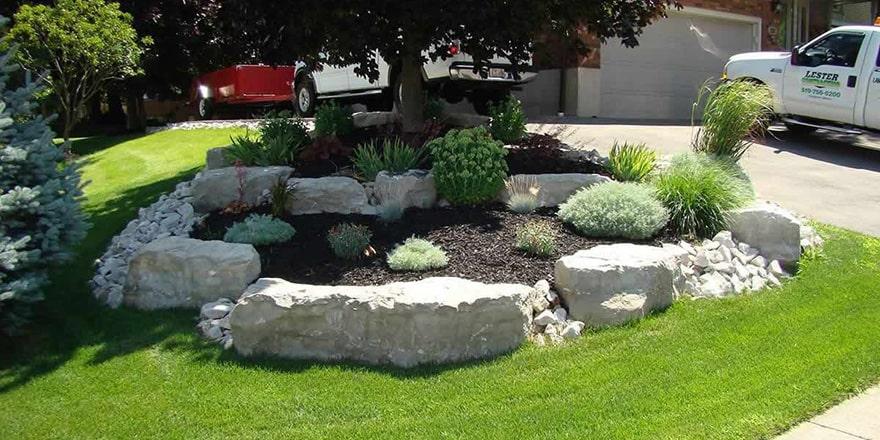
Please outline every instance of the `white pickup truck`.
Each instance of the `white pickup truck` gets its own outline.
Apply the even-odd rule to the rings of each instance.
[[[425,89],[453,104],[467,98],[478,113],[487,114],[490,103],[503,99],[513,90],[534,79],[537,74],[528,64],[515,70],[507,59],[495,57],[480,71],[475,72],[472,57],[460,51],[458,45],[451,45],[447,59],[425,62],[422,70]],[[311,116],[319,100],[335,99],[363,103],[378,110],[390,110],[394,104],[400,104],[400,68],[387,63],[377,54],[379,76],[376,82],[355,73],[355,65],[343,66],[324,65],[321,69],[310,69],[306,64],[298,64],[294,84],[294,107],[300,116]]]
[[[821,128],[857,134],[862,129],[880,130],[880,40],[880,27],[864,26],[844,26],[836,28],[801,46],[794,47],[791,52],[760,52],[735,55],[726,64],[721,78],[731,80],[743,79],[760,82],[770,87],[774,93],[774,111],[792,131],[802,133]]]

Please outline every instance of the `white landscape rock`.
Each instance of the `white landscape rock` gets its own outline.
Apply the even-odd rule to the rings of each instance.
[[[403,173],[390,173],[384,170],[378,174],[373,185],[373,190],[377,197],[379,204],[395,203],[403,209],[413,207],[426,209],[434,206],[437,200],[437,192],[433,174],[426,170],[409,170]]]
[[[564,202],[573,194],[581,189],[597,184],[611,181],[608,177],[597,174],[584,174],[572,173],[570,174],[547,174],[519,175],[535,180],[540,188],[538,195],[539,206],[546,207],[554,207]],[[509,198],[509,195],[506,189],[502,189],[498,197],[500,201],[506,203]]]
[[[351,214],[375,214],[374,207],[369,205],[365,188],[355,180],[349,177],[331,176],[332,177],[308,178],[292,178],[288,182],[294,189],[294,195],[287,206],[287,211],[294,215],[328,213]]]
[[[759,250],[761,255],[770,260],[779,260],[783,266],[789,267],[797,264],[801,254],[801,231],[803,224],[795,215],[777,205],[767,202],[759,202],[749,207],[735,211],[730,214],[729,225],[733,238],[739,241],[748,243]]]
[[[525,341],[531,322],[532,309],[528,303],[533,287],[515,284],[485,284],[457,278],[429,278],[420,281],[396,283],[380,286],[320,286],[297,284],[278,279],[260,279],[249,287],[239,300],[230,317],[235,349],[242,355],[270,355],[290,358],[329,361],[348,360],[374,364],[390,364],[402,367],[410,367],[421,364],[438,364],[490,357],[515,349]]]
[[[218,169],[232,166],[233,162],[228,156],[227,153],[229,147],[217,147],[209,149],[206,153],[206,164],[205,169],[208,170]]]
[[[124,303],[138,308],[147,310],[182,307],[199,308],[207,301],[220,297],[238,297],[250,283],[258,277],[261,269],[260,258],[253,246],[246,244],[227,243],[220,241],[206,241],[177,237],[169,237],[156,240],[140,249],[130,261],[124,292]]]
[[[228,167],[204,171],[197,178],[192,181],[192,204],[197,212],[208,212],[224,208],[231,203],[240,199],[245,203],[252,206],[257,205],[263,192],[272,188],[279,180],[284,181],[291,175],[293,169],[289,167],[277,166],[273,167]]]
[[[653,311],[667,307],[672,304],[678,271],[675,256],[667,250],[658,247],[630,244],[614,244],[597,246],[559,259],[555,265],[555,275],[556,285],[568,309],[571,317],[593,327],[600,327],[619,324],[629,320],[642,317]]]

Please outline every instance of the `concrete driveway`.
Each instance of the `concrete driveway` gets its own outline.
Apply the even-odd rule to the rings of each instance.
[[[741,162],[753,180],[758,197],[776,202],[785,207],[811,218],[880,237],[880,136],[846,136],[823,132],[801,137],[794,137],[782,127],[772,127],[770,136],[753,146]],[[615,141],[643,142],[665,155],[689,150],[693,129],[686,123],[640,123],[588,119],[553,118],[529,124],[530,131],[554,132],[568,144],[587,149],[596,149],[607,155]]]

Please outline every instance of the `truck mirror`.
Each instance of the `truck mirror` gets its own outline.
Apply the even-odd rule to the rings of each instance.
[[[800,47],[800,45],[796,45],[792,48],[791,53],[791,65],[799,65]]]

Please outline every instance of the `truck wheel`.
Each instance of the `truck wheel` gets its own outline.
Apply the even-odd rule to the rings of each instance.
[[[492,106],[505,100],[510,94],[510,90],[490,93],[484,92],[476,92],[469,98],[477,114],[485,116],[489,115]]]
[[[210,119],[213,115],[214,111],[214,107],[213,100],[209,98],[201,98],[198,103],[198,115],[200,119],[205,120]]]
[[[815,132],[818,128],[796,124],[786,123],[785,125],[788,130],[792,135],[797,136],[803,136]]]
[[[294,106],[297,114],[302,117],[311,117],[314,113],[316,101],[316,93],[313,81],[309,77],[296,84],[296,96],[294,100]]]

